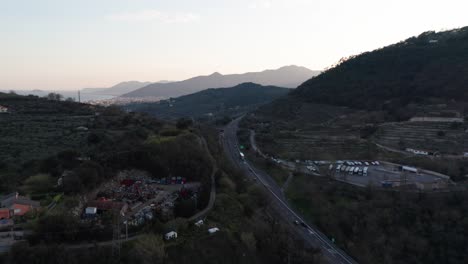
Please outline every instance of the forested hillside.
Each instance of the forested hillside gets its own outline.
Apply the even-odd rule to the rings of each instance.
[[[244,83],[231,88],[208,89],[200,92],[156,103],[136,103],[125,106],[125,109],[140,112],[145,112],[160,118],[199,117],[206,117],[236,114],[249,111],[254,109],[260,105],[270,102],[277,98],[286,94],[291,90],[273,86],[264,86],[253,83]]]
[[[460,101],[468,101],[468,27],[442,32],[426,32],[418,36],[384,48],[356,56],[327,71],[316,77],[309,80],[296,89],[292,94],[295,98],[310,102],[330,104],[370,110],[393,108],[404,106],[411,102],[421,103],[435,98],[437,102]]]

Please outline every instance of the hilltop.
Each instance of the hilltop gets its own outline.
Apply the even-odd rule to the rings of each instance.
[[[453,101],[468,101],[468,92],[467,88],[468,78],[468,27],[442,32],[426,32],[396,44],[373,51],[354,56],[335,67],[304,83],[290,95],[298,100],[316,103],[324,103],[361,109],[374,110],[404,107],[411,103],[425,104],[432,103],[445,103]]]
[[[264,86],[253,83],[244,83],[231,88],[212,88],[188,95],[155,103],[128,104],[124,108],[128,110],[140,112],[145,112],[160,118],[169,118],[192,117],[196,118],[218,116],[237,114],[250,111],[263,104],[267,103],[288,93],[290,89],[273,86]]]
[[[144,97],[148,96],[155,97],[163,97],[168,98],[191,94],[196,92],[215,87],[221,88],[232,87],[242,83],[249,82],[257,83],[263,85],[272,85],[280,87],[295,88],[302,83],[311,77],[315,76],[320,72],[310,70],[304,67],[294,66],[287,66],[274,70],[267,70],[260,72],[253,72],[241,74],[237,74],[223,75],[217,72],[207,76],[200,76],[177,82],[167,83],[157,83],[149,85],[129,93],[122,95],[124,97]]]

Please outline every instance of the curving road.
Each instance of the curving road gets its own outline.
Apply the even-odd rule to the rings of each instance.
[[[250,177],[259,181],[267,190],[270,195],[272,204],[278,214],[288,225],[293,231],[303,238],[306,243],[315,248],[320,248],[324,256],[330,263],[343,264],[351,264],[358,263],[340,249],[315,227],[304,223],[304,219],[293,210],[289,205],[281,190],[281,187],[266,173],[256,168],[247,161],[241,160],[239,154],[239,148],[237,134],[239,122],[243,118],[241,117],[233,121],[224,128],[224,132],[222,136],[222,140],[223,146],[227,155],[236,166],[243,171]],[[294,220],[304,224],[305,225],[294,225]]]

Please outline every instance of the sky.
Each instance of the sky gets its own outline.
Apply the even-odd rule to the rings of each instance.
[[[226,74],[273,69],[288,65],[301,65],[317,71],[336,63],[340,58],[383,47],[429,30],[437,31],[468,26],[468,1],[464,0],[391,0],[214,0],[6,0],[0,0],[0,90],[13,89],[33,89],[66,90],[97,87],[108,87],[122,81],[137,80],[142,81],[181,80],[200,75],[208,75],[214,72]]]

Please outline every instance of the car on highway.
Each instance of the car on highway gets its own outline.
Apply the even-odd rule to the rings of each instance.
[[[305,228],[308,228],[308,226],[303,222],[302,222],[299,224]]]

